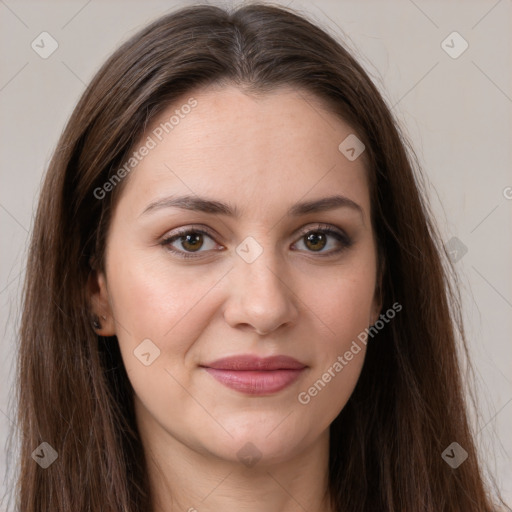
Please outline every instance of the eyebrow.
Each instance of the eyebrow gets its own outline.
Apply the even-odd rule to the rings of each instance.
[[[172,196],[158,200],[149,204],[141,214],[144,215],[148,213],[166,208],[178,208],[186,210],[202,212],[211,214],[224,215],[231,217],[240,217],[240,212],[238,208],[222,202],[198,196],[184,195],[186,196]],[[339,195],[334,195],[319,199],[298,203],[294,205],[288,210],[287,215],[294,217],[341,208],[349,208],[359,212],[364,220],[364,212],[361,206],[345,196]]]

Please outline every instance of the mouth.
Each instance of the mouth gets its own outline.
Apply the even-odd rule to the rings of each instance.
[[[288,356],[277,356],[262,358],[250,355],[244,355],[220,359],[200,366],[219,382],[227,387],[246,394],[255,395],[264,395],[276,393],[286,388],[296,381],[307,368],[306,365]]]

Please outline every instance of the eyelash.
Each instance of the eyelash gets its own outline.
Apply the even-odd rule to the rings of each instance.
[[[190,234],[200,234],[205,235],[213,239],[214,235],[208,231],[201,228],[195,228],[191,226],[177,230],[172,236],[167,237],[160,242],[160,245],[164,246],[168,251],[184,259],[193,259],[202,257],[200,252],[194,253],[177,250],[171,246],[172,243],[180,238]],[[334,237],[343,246],[336,250],[323,254],[319,252],[316,254],[320,257],[327,257],[340,253],[351,246],[353,242],[350,238],[343,233],[335,229],[328,225],[320,224],[313,229],[301,230],[298,241],[310,233],[320,233]],[[315,251],[307,251],[313,253]]]

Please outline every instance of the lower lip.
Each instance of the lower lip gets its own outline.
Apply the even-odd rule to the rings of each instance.
[[[248,394],[255,395],[261,395],[275,393],[282,390],[293,383],[300,375],[305,368],[299,369],[287,369],[267,371],[246,371],[224,370],[216,369],[205,367],[205,370],[217,380],[229,388]]]

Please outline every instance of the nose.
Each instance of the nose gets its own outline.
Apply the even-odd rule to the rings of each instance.
[[[240,258],[236,259],[234,268],[229,274],[229,285],[230,295],[224,311],[224,316],[227,323],[234,328],[252,329],[258,334],[262,335],[270,333],[286,325],[290,326],[296,322],[299,315],[298,298],[293,289],[293,283],[289,273],[282,267],[283,263],[277,261],[271,250],[267,249],[254,261],[249,263]]]

